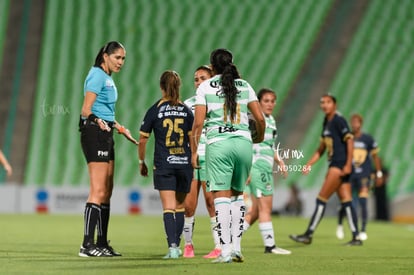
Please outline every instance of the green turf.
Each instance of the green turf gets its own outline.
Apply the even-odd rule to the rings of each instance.
[[[191,259],[166,260],[160,259],[167,251],[161,215],[157,216],[115,216],[111,217],[110,236],[113,246],[125,255],[121,257],[111,258],[81,258],[76,255],[82,238],[83,216],[61,215],[0,215],[0,274],[171,274],[334,274],[414,274],[414,226],[373,222],[369,223],[369,238],[362,247],[347,247],[335,238],[335,219],[325,218],[319,226],[312,245],[306,246],[292,242],[287,236],[292,233],[302,233],[307,223],[307,219],[284,217],[274,217],[274,223],[277,243],[280,247],[292,250],[292,255],[275,255],[263,254],[263,244],[256,224],[245,234],[242,241],[243,253],[246,259],[244,263],[220,264],[213,264],[208,260],[202,258],[213,246],[209,228],[209,221],[207,217],[197,217],[194,238],[196,257]]]

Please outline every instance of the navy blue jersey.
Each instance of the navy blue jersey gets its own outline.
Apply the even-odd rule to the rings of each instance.
[[[175,106],[170,105],[170,102],[163,99],[161,99],[154,104],[147,112],[141,125],[140,130],[140,134],[149,138],[151,132],[154,131],[155,140],[154,159],[154,169],[169,169],[174,168],[181,169],[191,167],[191,152],[189,142],[189,135],[190,135],[194,118],[191,110],[185,105],[182,102]]]
[[[372,171],[371,155],[377,153],[379,149],[378,148],[377,144],[373,138],[373,137],[368,134],[363,133],[358,137],[354,137],[353,165],[353,174],[359,177],[369,177]]]
[[[325,144],[327,150],[328,156],[328,160],[331,165],[341,168],[345,165],[347,158],[347,149],[346,140],[353,137],[348,126],[347,122],[340,114],[336,113],[332,119],[328,121],[326,118],[324,120],[322,133],[321,138]]]

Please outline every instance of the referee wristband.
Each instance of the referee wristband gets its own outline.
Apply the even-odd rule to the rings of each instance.
[[[96,118],[97,120],[98,118],[95,114],[91,113],[88,117],[88,120],[92,122],[96,122]]]
[[[376,177],[378,178],[382,178],[383,176],[383,172],[380,170],[379,169],[376,173]]]

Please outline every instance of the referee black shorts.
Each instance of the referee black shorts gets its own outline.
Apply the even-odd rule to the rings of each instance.
[[[81,143],[83,152],[86,159],[87,163],[94,162],[108,162],[115,159],[114,143],[113,134],[113,130],[111,126],[111,132],[101,130],[99,126],[95,123],[91,122],[87,120],[81,120],[79,125],[80,127],[79,129],[81,133]]]
[[[191,183],[193,176],[193,170],[191,166],[190,168],[186,169],[155,169],[153,174],[154,188],[158,190],[172,190],[177,192],[186,193],[190,192]]]

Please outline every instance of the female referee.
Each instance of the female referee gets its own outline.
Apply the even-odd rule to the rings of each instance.
[[[115,157],[113,135],[113,128],[136,144],[129,131],[119,124],[115,119],[115,105],[118,95],[116,87],[111,75],[120,71],[124,63],[126,52],[124,46],[118,42],[112,40],[100,49],[96,57],[94,66],[90,69],[84,84],[84,97],[79,125],[81,134],[81,145],[87,162],[90,181],[90,191],[85,208],[84,217],[84,238],[80,249],[79,256],[86,257],[121,256],[121,254],[114,250],[108,243],[107,236],[110,213],[110,200],[113,188],[114,161]],[[97,240],[95,244],[94,239],[95,229],[97,229]]]
[[[186,196],[185,205],[185,221],[183,233],[185,244],[183,257],[188,258],[194,257],[193,235],[195,220],[194,215],[197,207],[200,187],[202,187],[204,195],[206,207],[210,218],[210,226],[215,245],[215,248],[207,254],[202,257],[207,258],[217,258],[221,252],[220,242],[216,228],[216,217],[212,192],[207,192],[206,185],[205,149],[205,133],[203,132],[199,143],[198,150],[199,164],[200,168],[194,170],[194,175],[192,180],[190,193]],[[194,87],[197,89],[202,82],[212,77],[213,73],[210,67],[204,65],[196,68],[194,75]],[[184,101],[187,106],[194,110],[195,95]]]
[[[252,135],[249,130],[248,109],[252,113],[256,121],[257,133],[254,137],[254,142],[262,142],[264,135],[265,121],[254,91],[248,82],[240,78],[237,68],[233,63],[233,56],[231,52],[225,49],[215,49],[210,56],[210,61],[213,70],[216,75],[212,78],[203,82],[196,91],[195,116],[191,139],[192,163],[194,168],[199,168],[197,150],[202,131],[204,126],[206,130],[207,145],[206,150],[207,188],[213,193],[218,233],[222,247],[221,255],[212,262],[218,263],[243,262],[240,243],[242,234],[245,210],[243,195],[245,184],[252,164]]]
[[[193,175],[193,170],[191,164],[191,154],[189,142],[189,138],[193,121],[193,114],[191,110],[179,100],[180,95],[179,91],[181,83],[181,79],[177,73],[173,71],[165,71],[160,78],[160,86],[162,94],[162,98],[155,103],[146,113],[140,128],[139,149],[138,153],[140,170],[141,176],[148,176],[148,169],[145,161],[146,145],[151,132],[154,131],[155,141],[153,176],[154,187],[159,191],[163,209],[163,218],[169,251],[164,259],[179,258],[181,253],[179,249],[180,239],[183,230],[184,222],[184,201],[187,194],[190,190],[190,186]]]
[[[292,240],[305,244],[311,244],[313,234],[324,214],[327,202],[331,195],[336,191],[341,201],[342,206],[348,218],[349,226],[352,232],[353,238],[347,245],[352,246],[357,246],[362,245],[362,241],[358,238],[357,218],[356,213],[352,205],[352,201],[351,186],[349,181],[349,177],[352,167],[353,145],[353,137],[346,121],[336,110],[336,98],[329,94],[321,96],[320,106],[325,115],[320,144],[318,148],[314,154],[306,164],[302,170],[305,175],[309,173],[313,164],[318,161],[320,157],[327,149],[328,153],[329,168],[323,184],[316,201],[315,209],[305,233],[301,235],[289,235]]]
[[[273,193],[273,187],[274,183],[273,174],[273,165],[275,161],[285,178],[287,175],[287,170],[283,161],[278,154],[275,147],[277,135],[277,131],[275,119],[272,115],[274,109],[276,105],[276,94],[272,89],[262,88],[258,94],[258,99],[262,110],[265,116],[266,125],[264,141],[253,145],[253,162],[248,183],[246,190],[250,195],[252,201],[252,205],[245,217],[245,221],[243,226],[244,232],[259,218],[259,228],[265,248],[264,253],[282,254],[285,255],[291,254],[291,251],[276,246],[275,243],[274,233],[271,215],[272,211]]]

